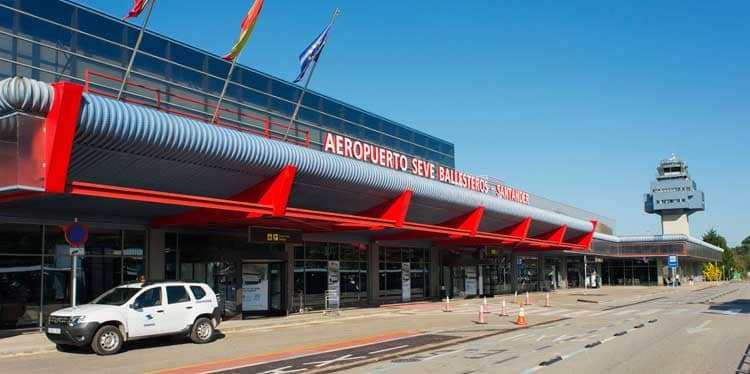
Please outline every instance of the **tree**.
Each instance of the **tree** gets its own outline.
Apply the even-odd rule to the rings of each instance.
[[[721,263],[722,261],[722,268],[724,272],[724,279],[732,279],[734,271],[737,270],[737,265],[733,250],[725,249],[723,253]]]
[[[712,244],[725,250],[729,249],[725,238],[716,232],[715,228],[712,228],[703,235],[702,240],[707,243]]]

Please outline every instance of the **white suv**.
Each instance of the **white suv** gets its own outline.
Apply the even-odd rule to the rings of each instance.
[[[196,343],[205,343],[211,341],[215,329],[220,322],[220,314],[217,297],[208,285],[201,283],[171,282],[146,282],[121,285],[106,292],[88,304],[61,309],[52,313],[49,317],[45,335],[63,351],[72,346],[82,347],[90,344],[94,352],[101,355],[113,354],[119,351],[125,341],[159,336],[174,335],[189,336]]]

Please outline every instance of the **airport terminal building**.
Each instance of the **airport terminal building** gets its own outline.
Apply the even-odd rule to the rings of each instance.
[[[604,285],[663,285],[668,254],[679,255],[679,274],[699,277],[702,263],[719,260],[722,250],[684,233],[654,236],[616,236],[612,219],[536,196],[489,176],[475,176],[455,169],[454,144],[312,91],[305,95],[298,119],[291,128],[287,125],[301,90],[295,84],[237,65],[216,122],[211,120],[230,64],[217,56],[151,32],[146,32],[122,97],[117,96],[139,29],[112,17],[67,1],[0,1],[0,188],[0,328],[41,326],[50,312],[70,304],[73,261],[77,264],[78,301],[86,302],[113,286],[142,278],[206,281],[222,298],[226,318],[273,315],[323,308],[327,296],[351,307],[451,297],[491,296],[506,293],[585,286],[594,270]],[[84,257],[71,257],[63,227],[77,220],[89,228]],[[680,225],[688,219],[674,208],[668,212]]]

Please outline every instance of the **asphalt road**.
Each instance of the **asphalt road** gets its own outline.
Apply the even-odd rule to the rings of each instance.
[[[750,285],[744,283],[709,289],[679,297],[666,297],[629,306],[589,313],[579,313],[579,317],[548,325],[474,341],[437,350],[419,353],[346,370],[350,373],[492,373],[503,372],[528,373],[537,371],[593,373],[734,373],[739,368],[747,370],[749,365],[740,366],[750,341]],[[710,305],[694,303],[721,293],[727,293]]]
[[[521,329],[513,324],[519,307],[508,302],[510,317],[498,317],[498,299],[493,300],[485,325],[475,324],[478,304],[457,305],[449,314],[432,305],[406,307],[403,314],[359,320],[337,321],[300,327],[290,327],[222,336],[212,344],[196,345],[183,340],[164,340],[136,342],[116,356],[100,357],[85,351],[73,353],[53,353],[0,360],[0,372],[31,374],[35,373],[84,372],[131,373],[155,371],[165,373],[227,372],[238,373],[299,373],[322,372],[373,373],[485,373],[508,372],[525,373],[542,370],[558,372],[606,373],[734,373],[737,368],[750,369],[750,364],[739,366],[750,343],[750,283],[737,283],[695,291],[684,288],[675,291],[645,288],[638,294],[621,287],[591,291],[579,296],[572,294],[550,308],[545,308],[540,300],[525,309],[530,326]],[[594,298],[598,303],[577,302]],[[699,303],[714,297],[713,304]]]

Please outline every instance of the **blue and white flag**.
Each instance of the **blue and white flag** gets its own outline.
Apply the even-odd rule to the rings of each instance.
[[[301,71],[293,83],[296,83],[302,80],[312,62],[317,61],[325,45],[332,23],[330,23],[323,31],[299,56],[299,60]]]

